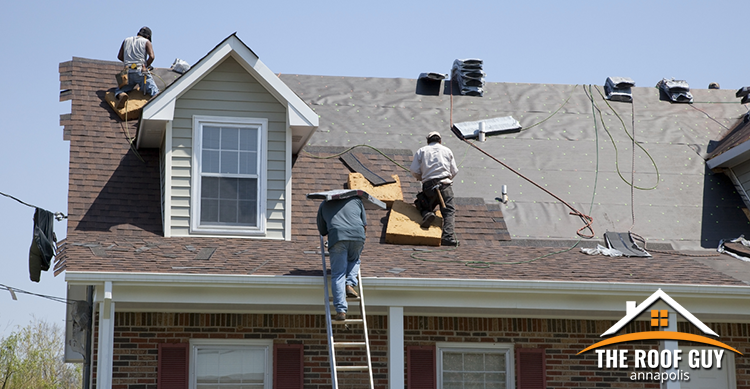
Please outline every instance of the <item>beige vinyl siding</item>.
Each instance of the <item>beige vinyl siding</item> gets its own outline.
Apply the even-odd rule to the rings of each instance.
[[[266,238],[284,239],[287,233],[285,229],[286,145],[286,107],[278,102],[273,96],[233,59],[229,57],[177,99],[172,127],[172,159],[171,236],[186,236],[190,234],[190,190],[191,186],[193,115],[205,116],[263,118],[268,119],[267,152],[267,172],[259,172],[267,175],[266,212]]]

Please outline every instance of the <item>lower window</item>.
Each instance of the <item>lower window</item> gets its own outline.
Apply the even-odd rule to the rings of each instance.
[[[191,389],[271,389],[270,379],[272,370],[271,363],[271,342],[250,342],[239,341],[221,342],[206,340],[191,340]]]
[[[499,389],[514,388],[512,344],[502,344],[494,343],[490,344],[448,343],[437,343],[438,389]]]

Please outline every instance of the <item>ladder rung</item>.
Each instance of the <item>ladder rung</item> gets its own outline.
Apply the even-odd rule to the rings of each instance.
[[[359,301],[360,299],[360,297],[346,297],[346,300],[349,301]],[[333,297],[329,297],[329,302],[333,302]]]
[[[368,371],[369,369],[367,365],[357,365],[355,366],[336,366],[336,370],[339,371]]]
[[[352,348],[365,347],[367,343],[363,342],[338,342],[334,343],[334,348]]]
[[[335,324],[361,324],[363,323],[363,319],[354,319],[338,320],[332,319],[332,323]]]

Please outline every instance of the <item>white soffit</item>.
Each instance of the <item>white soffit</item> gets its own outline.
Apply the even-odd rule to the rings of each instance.
[[[318,126],[318,115],[266,66],[236,35],[232,34],[210,52],[186,73],[146,105],[143,109],[139,129],[139,133],[146,128],[163,126],[149,126],[149,122],[156,121],[173,121],[175,101],[215,68],[227,57],[231,56],[277,99],[281,103],[287,107],[290,126],[307,128],[310,136]],[[139,139],[138,147],[157,147],[160,145],[141,144]],[[292,152],[297,152],[300,148],[295,146]],[[302,138],[309,139],[309,135]]]

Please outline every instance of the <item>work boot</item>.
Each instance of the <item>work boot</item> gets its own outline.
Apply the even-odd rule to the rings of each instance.
[[[337,312],[334,319],[336,321],[341,321],[346,320],[346,313],[344,312]]]
[[[359,296],[355,289],[350,285],[346,285],[346,293],[347,297],[356,298],[360,297]]]
[[[117,109],[122,109],[125,107],[126,101],[127,101],[129,97],[127,94],[127,93],[122,92],[116,96],[117,100]]]
[[[420,226],[422,228],[429,228],[436,216],[434,212],[428,212],[423,215],[422,223],[421,221]]]

